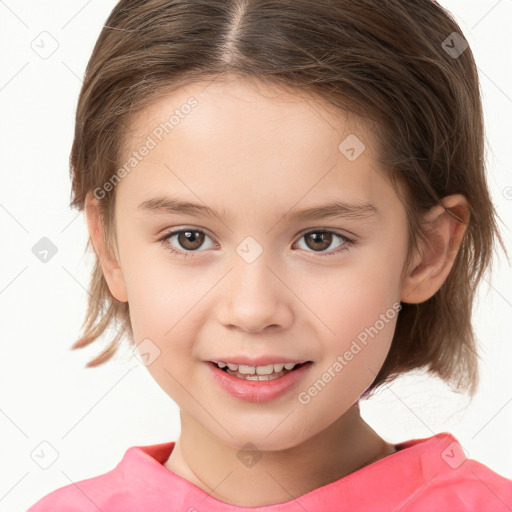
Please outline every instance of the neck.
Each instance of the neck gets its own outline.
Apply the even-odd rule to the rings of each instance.
[[[192,483],[222,502],[245,507],[267,506],[288,501],[342,478],[394,452],[394,446],[386,442],[361,418],[357,402],[343,415],[321,432],[300,444],[284,450],[260,452],[256,455],[260,458],[253,464],[242,464],[238,456],[240,449],[222,443],[185,413],[180,413],[182,424],[181,434],[168,460],[164,463],[165,467]]]

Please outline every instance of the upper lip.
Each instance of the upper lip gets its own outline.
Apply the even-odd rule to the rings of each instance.
[[[216,363],[221,362],[247,366],[265,366],[271,364],[278,363],[295,363],[295,364],[308,362],[309,360],[304,359],[298,360],[292,357],[289,358],[280,356],[271,356],[269,355],[261,357],[255,358],[248,357],[248,356],[241,355],[239,356],[233,356],[216,358],[209,361]]]

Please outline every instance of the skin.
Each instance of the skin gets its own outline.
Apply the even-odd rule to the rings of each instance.
[[[125,154],[127,158],[169,114],[193,95],[199,103],[116,187],[116,211],[117,249],[110,253],[104,245],[97,201],[89,194],[86,205],[88,227],[110,291],[117,300],[129,303],[135,343],[149,338],[161,353],[147,368],[156,381],[180,408],[181,434],[165,466],[219,500],[240,506],[264,506],[288,501],[341,478],[395,452],[361,417],[358,400],[374,379],[389,351],[396,323],[396,316],[306,405],[297,400],[299,392],[307,390],[348,348],[365,327],[372,326],[395,302],[424,302],[440,288],[451,268],[466,227],[438,205],[427,214],[432,224],[428,239],[415,253],[410,266],[402,277],[407,251],[407,221],[405,208],[372,154],[373,139],[362,123],[327,108],[316,100],[240,80],[197,83],[169,93],[133,117]],[[213,382],[206,361],[239,354],[257,356],[269,354],[314,361],[305,378],[291,391],[265,403],[247,403],[231,396]],[[287,214],[294,210],[322,204],[331,199],[374,203],[379,213],[365,219],[337,218],[292,222]],[[204,204],[225,216],[222,221],[214,217],[141,212],[137,207],[142,201],[164,195]],[[158,240],[172,228],[192,228],[205,232],[203,244],[186,258],[173,254]],[[356,241],[341,252],[333,254],[346,240],[333,235],[322,248],[313,244],[309,231],[334,228]],[[250,235],[264,251],[250,265],[238,255],[235,248]],[[352,162],[337,147],[350,134],[356,134],[367,148]],[[248,468],[237,455],[246,442],[255,445],[262,458]],[[467,218],[467,200],[459,194],[442,199],[460,217]],[[167,242],[185,253],[193,245],[177,235]]]

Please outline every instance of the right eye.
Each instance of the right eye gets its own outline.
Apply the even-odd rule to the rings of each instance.
[[[204,231],[194,228],[187,228],[183,229],[177,229],[167,232],[165,236],[159,239],[166,249],[172,253],[184,257],[195,252],[204,252],[196,250],[204,244],[205,237],[209,238]],[[171,242],[172,238],[176,238],[176,241],[183,249],[176,248]]]

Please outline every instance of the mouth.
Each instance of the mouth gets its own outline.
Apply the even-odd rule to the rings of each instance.
[[[302,363],[276,363],[263,366],[252,366],[240,365],[232,363],[216,362],[210,361],[210,364],[216,368],[234,377],[246,380],[257,381],[266,381],[278,379],[297,370],[303,366],[312,364],[312,361],[306,361]]]

